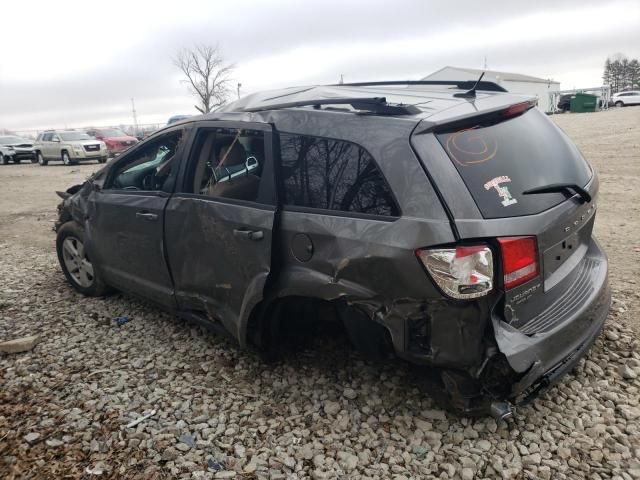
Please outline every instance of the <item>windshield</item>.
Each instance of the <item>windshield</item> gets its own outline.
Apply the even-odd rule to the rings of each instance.
[[[66,141],[85,140],[90,140],[91,138],[88,134],[81,132],[62,132],[58,134],[60,136],[62,140]]]
[[[30,141],[19,137],[13,136],[7,136],[3,137],[0,137],[0,144],[10,145],[13,144],[27,143],[31,143]]]
[[[117,129],[113,128],[115,129],[109,129],[99,130],[99,132],[102,136],[107,137],[121,137],[128,136],[121,130]]]
[[[592,176],[590,167],[573,144],[559,128],[535,107],[523,114],[497,123],[473,125],[435,134],[465,183],[484,217],[495,218],[528,215],[539,213],[563,202],[566,198],[562,192],[532,195],[523,195],[523,191],[559,183],[572,183],[584,188]]]

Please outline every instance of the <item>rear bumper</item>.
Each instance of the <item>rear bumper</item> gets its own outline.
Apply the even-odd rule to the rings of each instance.
[[[492,318],[496,342],[513,370],[523,375],[518,382],[513,385],[511,391],[512,397],[522,401],[534,396],[542,389],[553,383],[573,368],[578,361],[585,355],[601,331],[608,313],[611,299],[608,281],[608,264],[606,256],[595,239],[593,238],[583,262],[592,262],[596,267],[589,270],[590,293],[576,308],[564,313],[564,318],[554,324],[554,328],[543,333],[526,334],[510,326],[495,315]]]

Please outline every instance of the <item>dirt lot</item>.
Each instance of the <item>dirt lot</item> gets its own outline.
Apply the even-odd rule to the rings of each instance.
[[[366,362],[339,341],[320,341],[314,349],[292,353],[276,365],[265,365],[254,353],[238,351],[231,343],[178,321],[134,299],[119,294],[105,299],[88,299],[74,293],[64,281],[55,257],[52,227],[58,200],[54,192],[81,181],[100,167],[96,164],[70,167],[27,165],[0,167],[0,341],[30,334],[40,335],[40,343],[29,353],[0,356],[0,478],[394,478],[398,480],[412,478],[593,478],[640,479],[640,355],[638,351],[640,295],[637,282],[640,258],[640,106],[593,114],[568,114],[555,117],[599,173],[601,184],[596,233],[609,254],[614,303],[605,331],[586,360],[560,384],[528,406],[519,408],[512,424],[497,424],[493,419],[461,420],[434,409],[432,402],[413,387],[408,369],[400,361],[377,366]],[[157,413],[134,428],[125,428],[126,423],[154,409]],[[132,321],[118,328],[112,318],[128,313]]]

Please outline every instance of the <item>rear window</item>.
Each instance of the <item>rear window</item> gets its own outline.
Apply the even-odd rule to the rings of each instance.
[[[389,187],[370,154],[362,148],[352,143],[325,138],[287,134],[280,134],[281,163],[280,167],[283,185],[284,203],[293,206],[379,216],[398,216],[399,212]]]
[[[470,125],[450,131],[439,132],[436,136],[463,179],[485,219],[537,214],[567,200],[563,193],[551,193],[528,195],[521,194],[526,190],[556,183],[570,182],[584,187],[592,177],[591,169],[578,150],[560,129],[542,113],[533,108],[523,114],[498,123]]]

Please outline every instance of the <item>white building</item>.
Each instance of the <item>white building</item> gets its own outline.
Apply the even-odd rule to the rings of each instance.
[[[518,94],[535,95],[538,99],[538,108],[544,112],[548,112],[552,111],[549,92],[560,90],[560,83],[549,79],[544,79],[527,75],[505,72],[486,70],[482,81],[490,81],[498,84],[509,92]],[[455,81],[464,80],[477,80],[483,71],[479,69],[463,68],[447,66],[427,76],[422,80],[451,80]]]

